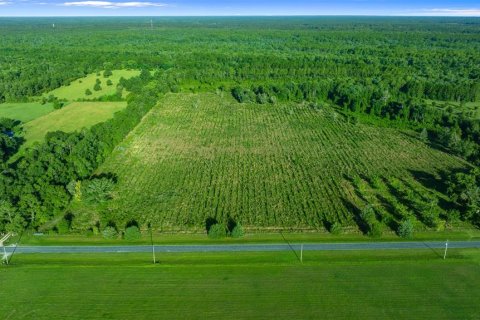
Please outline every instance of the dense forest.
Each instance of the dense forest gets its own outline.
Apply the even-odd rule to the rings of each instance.
[[[129,90],[128,107],[107,121],[75,133],[50,132],[44,142],[28,149],[20,158],[9,161],[21,144],[21,124],[15,119],[3,119],[0,123],[2,173],[0,177],[0,230],[19,230],[28,225],[37,228],[65,212],[80,191],[95,201],[101,201],[115,182],[115,177],[94,175],[95,171],[112,151],[139,122],[163,94],[170,92],[222,92],[230,95],[240,103],[274,104],[282,102],[308,102],[314,106],[328,103],[353,122],[362,121],[416,132],[418,138],[431,146],[459,156],[468,161],[472,169],[466,172],[450,172],[448,192],[453,205],[464,220],[480,225],[480,175],[476,168],[480,163],[480,125],[476,111],[466,107],[469,103],[480,102],[480,20],[475,18],[343,18],[310,17],[302,18],[155,18],[151,27],[149,18],[72,18],[0,19],[0,103],[36,101],[43,94],[93,72],[115,69],[142,69],[140,76],[121,82],[122,88]]]

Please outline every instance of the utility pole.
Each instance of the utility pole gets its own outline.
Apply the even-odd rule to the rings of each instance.
[[[445,261],[446,258],[448,247],[448,238],[445,244],[445,249],[443,258]]]
[[[156,262],[155,247],[153,241],[153,237],[152,230],[150,222],[149,225],[151,240],[152,250],[153,264],[156,264]]]
[[[303,244],[301,244],[301,247],[300,260],[303,265]]]
[[[3,260],[5,261],[5,265],[6,263],[8,266],[9,262],[8,256],[9,257],[6,251],[5,246],[3,246],[4,254]]]

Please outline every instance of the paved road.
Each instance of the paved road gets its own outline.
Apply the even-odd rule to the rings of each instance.
[[[439,249],[445,247],[445,242],[437,241],[429,241],[425,242],[378,242],[344,243],[326,243],[304,244],[303,250],[308,251],[337,250],[387,250],[410,249]],[[155,245],[155,252],[230,252],[275,251],[300,250],[300,244],[234,244],[230,245]],[[145,245],[138,246],[128,245],[120,246],[18,246],[15,253],[107,253],[134,252],[139,253],[152,251],[152,247]],[[480,248],[480,241],[453,241],[448,244],[448,248]],[[6,247],[8,252],[13,251],[14,247]]]

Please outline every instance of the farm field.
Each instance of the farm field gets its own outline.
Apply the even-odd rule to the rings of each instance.
[[[52,103],[41,104],[37,102],[33,102],[29,103],[6,103],[0,104],[0,118],[4,117],[12,119],[19,120],[25,123],[45,115],[53,111],[54,109]]]
[[[66,132],[70,132],[81,129],[85,127],[89,127],[97,123],[102,122],[112,117],[114,113],[126,107],[126,102],[75,102],[69,104],[61,109],[55,111],[24,124],[24,136],[26,141],[22,148],[30,146],[35,142],[42,141],[46,134],[49,132],[60,130]]]
[[[478,304],[480,273],[480,259],[479,250],[450,250],[447,260],[441,259],[441,252],[426,250],[366,251],[360,252],[306,252],[301,265],[292,252],[242,253],[163,254],[158,256],[160,263],[153,266],[150,254],[112,254],[16,255],[9,267],[0,267],[1,292],[0,317],[8,319],[109,319],[130,318],[141,319],[164,318],[173,319],[210,318],[263,319],[267,318],[284,319],[368,319],[379,318],[412,319],[475,319],[478,314]]]
[[[43,95],[46,97],[52,95],[60,99],[65,99],[69,101],[73,101],[81,99],[95,99],[103,96],[115,94],[117,85],[122,77],[126,79],[139,75],[141,71],[135,70],[112,70],[112,75],[107,78],[103,76],[103,71],[99,72],[100,76],[96,73],[90,74],[84,77],[71,82],[68,86],[62,86]],[[100,79],[101,83],[101,90],[97,91],[93,89],[96,83],[96,79]],[[85,93],[88,88],[93,93],[90,95],[86,95]],[[113,83],[108,87],[106,83],[110,79]]]
[[[121,226],[131,220],[150,221],[160,230],[204,229],[206,219],[211,218],[224,223],[230,218],[249,228],[269,229],[279,227],[295,229],[322,229],[326,224],[335,222],[359,230],[358,212],[372,196],[378,200],[380,221],[391,228],[402,219],[401,213],[392,210],[395,199],[407,185],[416,192],[442,199],[443,195],[428,188],[428,180],[441,180],[440,171],[465,167],[465,161],[426,146],[410,133],[358,124],[352,125],[339,113],[328,107],[320,108],[302,104],[280,104],[274,105],[240,104],[229,97],[225,98],[215,94],[167,94],[115,150],[98,172],[112,173],[118,176],[116,196],[109,205],[107,218]],[[416,219],[417,229],[422,229],[422,218],[412,205],[412,218]]]

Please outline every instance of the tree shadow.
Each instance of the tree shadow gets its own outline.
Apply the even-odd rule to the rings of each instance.
[[[440,258],[444,258],[443,257],[439,252],[438,253],[436,249],[428,245],[428,243],[424,242],[422,243],[436,255]]]
[[[444,171],[444,170],[437,172],[437,176],[433,174],[427,172],[415,170],[409,170],[410,173],[416,181],[423,185],[425,188],[434,190],[443,194],[447,194],[448,184],[448,180],[451,175],[459,173],[464,173],[468,171],[468,169],[457,168],[449,171]]]
[[[429,138],[428,142],[425,142],[420,139],[418,133],[417,135],[405,132],[404,132],[400,130],[398,133],[410,139],[416,140],[417,142],[421,142],[431,148],[451,155],[456,155],[453,153],[447,148],[440,143],[438,141],[438,136],[435,134],[429,133]]]
[[[127,222],[126,227],[127,228],[134,226],[138,228],[139,228],[139,225],[137,221],[135,220],[131,220]]]
[[[356,184],[352,176],[350,176],[347,174],[343,174],[343,178],[350,183],[350,184],[353,188],[356,196],[360,199],[368,203],[368,201],[365,197],[360,191],[356,185]],[[358,174],[358,177],[364,181],[370,181],[364,175]]]
[[[233,218],[229,217],[227,221],[227,226],[226,224],[227,230],[230,234],[237,225],[238,224]]]
[[[324,227],[327,231],[331,232],[332,228],[332,227],[334,224],[334,222],[332,222],[326,219],[324,219],[323,218],[322,223]]]
[[[90,180],[97,179],[108,179],[112,181],[116,184],[118,181],[118,175],[114,173],[110,172],[103,172],[105,173],[96,174],[91,176],[90,179]]]
[[[363,234],[368,234],[369,230],[369,228],[367,224],[361,219],[360,215],[361,211],[358,207],[348,200],[344,198],[341,199],[341,200],[343,204],[348,211],[352,213],[353,213],[355,223],[356,223],[360,230]]]
[[[211,227],[219,222],[218,221],[218,220],[212,217],[208,217],[205,221],[205,226],[207,233],[209,232]]]

